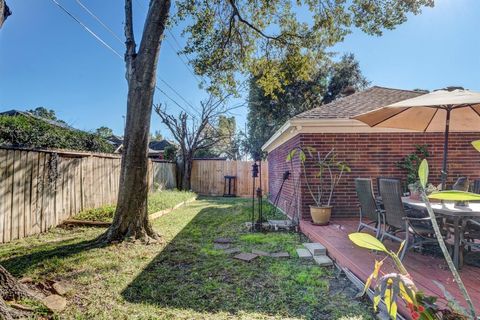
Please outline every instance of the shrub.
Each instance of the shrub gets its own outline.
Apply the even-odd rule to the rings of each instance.
[[[96,152],[114,152],[113,147],[108,141],[96,134],[54,125],[42,120],[22,115],[16,116],[0,116],[0,144],[5,145],[9,145],[17,147],[68,149]]]

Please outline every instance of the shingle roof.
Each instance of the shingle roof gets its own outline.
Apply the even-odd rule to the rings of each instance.
[[[292,119],[347,119],[360,114],[394,103],[407,99],[419,96],[426,93],[424,92],[412,91],[374,86],[363,91],[335,100],[332,102],[299,114]]]
[[[149,148],[155,151],[160,151],[164,150],[167,146],[171,145],[171,143],[164,139],[165,140],[155,141],[151,141],[149,144]]]

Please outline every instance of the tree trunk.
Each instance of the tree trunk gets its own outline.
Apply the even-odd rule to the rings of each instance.
[[[0,319],[10,320],[16,318],[27,318],[28,315],[21,311],[10,308],[5,302],[19,299],[24,298],[28,298],[34,300],[36,299],[33,296],[29,294],[25,286],[19,282],[2,266],[0,264]],[[9,9],[4,0],[0,0],[0,28],[1,28],[5,20],[11,13]]]
[[[27,288],[16,279],[4,268],[0,265],[0,319],[27,318],[28,314],[19,310],[13,309],[8,306],[4,301],[11,301],[26,298],[34,300],[36,299],[29,293],[28,294]]]
[[[4,0],[0,0],[0,28],[1,28],[4,22],[11,13],[9,9],[9,8]]]
[[[191,175],[193,162],[193,158],[189,156],[188,157],[184,159],[183,168],[182,188],[182,190],[191,190]]]
[[[170,5],[170,0],[151,0],[138,53],[135,53],[135,43],[133,37],[133,32],[131,8],[131,0],[126,0],[126,26],[125,24],[127,50],[126,57],[128,89],[127,111],[123,157],[121,169],[119,193],[115,215],[111,226],[101,239],[108,242],[115,241],[120,241],[126,238],[141,239],[147,242],[153,238],[158,240],[158,236],[149,224],[147,207],[148,185],[148,147],[151,115],[156,79],[156,69],[164,27],[167,22]]]

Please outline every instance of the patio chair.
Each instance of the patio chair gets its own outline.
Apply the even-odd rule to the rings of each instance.
[[[464,225],[462,226],[464,231],[463,236],[463,245],[470,251],[472,250],[471,249],[475,247],[480,249],[480,243],[475,241],[480,239],[480,218],[476,218],[478,219],[468,219],[464,221]]]
[[[472,184],[472,190],[470,190],[474,193],[480,193],[480,179],[475,179]]]
[[[400,258],[403,259],[406,253],[412,248],[420,248],[425,244],[438,244],[433,228],[431,224],[430,218],[420,211],[409,208],[405,208],[402,202],[402,190],[400,181],[395,179],[380,179],[380,187],[382,200],[385,210],[385,230],[382,235],[381,241],[386,237],[394,241],[405,242]],[[401,238],[400,233],[405,233],[404,238]]]
[[[453,186],[452,185],[452,190],[463,191],[468,191],[469,189],[469,185],[470,185],[469,181],[467,177],[459,177]]]
[[[383,211],[379,209],[373,191],[373,186],[371,178],[355,178],[355,186],[357,195],[359,202],[360,220],[357,232],[365,228],[369,229],[375,232],[375,235],[378,239],[381,233],[384,219],[383,215]],[[371,221],[366,221],[365,217],[366,218]]]
[[[400,182],[401,180],[399,178],[391,177],[377,177],[376,180],[377,190],[377,194],[380,198],[381,197],[381,193],[380,188],[381,190],[380,181],[380,180],[384,179],[397,180]]]

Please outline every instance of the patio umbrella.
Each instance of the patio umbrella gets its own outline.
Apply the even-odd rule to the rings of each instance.
[[[372,127],[396,128],[427,132],[444,132],[444,150],[442,168],[442,189],[446,188],[448,149],[448,139],[450,131],[461,132],[475,132],[480,131],[480,93],[475,92],[456,87],[446,88],[395,103],[357,116],[352,118],[363,122]]]

